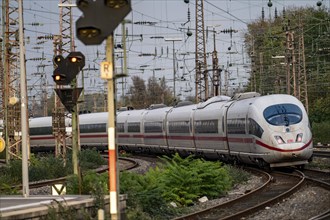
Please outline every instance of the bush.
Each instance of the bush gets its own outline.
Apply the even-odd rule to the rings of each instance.
[[[330,121],[322,121],[324,122],[317,123],[313,123],[312,129],[313,139],[314,144],[318,143],[319,142],[323,144],[327,144],[330,143],[330,138],[329,134],[330,128]]]
[[[211,162],[200,159],[194,159],[193,156],[183,159],[177,154],[172,158],[164,157],[165,164],[150,170],[144,175],[127,172],[120,173],[120,193],[124,193],[128,194],[128,199],[127,203],[128,207],[128,216],[135,216],[131,219],[141,219],[143,215],[147,220],[149,215],[154,219],[167,219],[174,216],[181,209],[176,209],[170,208],[169,203],[174,201],[178,206],[185,207],[194,204],[199,197],[206,196],[209,198],[214,198],[225,193],[230,189],[232,182],[227,170],[223,168],[220,162]]]
[[[222,195],[231,188],[232,181],[226,170],[224,169],[219,161],[213,162],[202,159],[194,159],[192,155],[184,159],[183,159],[176,153],[172,160],[165,157],[166,167],[160,178],[164,187],[163,197],[169,202],[174,202],[178,205],[186,206],[194,203],[199,197],[206,196],[211,199]]]
[[[107,187],[108,179],[108,174],[106,173],[102,174],[102,175],[97,173],[94,171],[87,171],[82,175],[80,179],[78,175],[73,175],[68,178],[67,183],[67,193],[70,194],[80,194],[91,195],[97,193],[102,193],[104,196],[108,190],[108,185]],[[81,185],[82,186],[80,188],[79,185]],[[81,184],[80,183],[81,180]]]
[[[31,157],[30,161],[29,172],[29,181],[36,181],[48,179],[52,179],[62,177],[67,175],[71,172],[71,168],[69,168],[65,165],[65,161],[61,158],[57,158],[53,156],[48,156],[46,157],[42,157],[37,159],[32,157]]]
[[[159,185],[157,181],[154,181],[154,175],[149,171],[146,175],[142,175],[126,171],[121,173],[120,174],[120,193],[124,193],[128,195],[127,208],[126,212],[127,212],[128,219],[168,219],[168,216],[172,215],[174,210],[171,210],[162,196],[163,191]],[[154,173],[159,173],[158,171]]]
[[[6,182],[11,185],[18,184],[20,184],[22,181],[22,161],[20,160],[11,160],[9,163],[9,165],[2,168],[2,172],[0,173],[1,177],[1,182]]]
[[[86,150],[82,150],[79,155],[80,165],[81,169],[84,170],[94,169],[106,164],[107,164],[107,162],[100,154],[96,149],[84,149]]]
[[[244,182],[248,181],[251,175],[247,172],[242,169],[227,165],[224,166],[224,167],[227,171],[230,176],[231,176],[232,180],[232,182],[233,186]]]

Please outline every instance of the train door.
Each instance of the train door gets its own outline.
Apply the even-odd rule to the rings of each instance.
[[[190,116],[190,133],[192,137],[192,145],[194,146],[192,146],[194,149],[195,154],[196,152],[196,144],[195,135],[194,120],[196,109],[193,109]]]
[[[246,116],[246,133],[248,136],[248,138],[246,140],[246,144],[248,145],[249,153],[253,153],[256,152],[255,145],[255,140],[256,142],[254,135],[252,135],[250,130],[251,120],[249,114],[250,110],[250,106]]]
[[[227,150],[229,155],[230,155],[230,149],[228,141],[228,131],[227,116],[229,107],[234,103],[232,102],[230,103],[229,103],[223,106],[221,110],[222,110],[222,127],[224,138],[224,146],[226,150]]]

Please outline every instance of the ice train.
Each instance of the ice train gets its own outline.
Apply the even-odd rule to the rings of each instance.
[[[162,153],[178,152],[183,155],[194,154],[212,158],[218,158],[225,161],[233,161],[251,164],[256,164],[262,167],[303,166],[312,158],[312,134],[307,114],[301,102],[293,96],[281,94],[262,96],[254,92],[237,94],[231,98],[226,96],[217,96],[198,104],[181,103],[173,107],[169,107],[161,105],[154,105],[147,109],[121,111],[117,112],[116,127],[117,143],[120,149],[130,151]],[[98,113],[84,114],[79,116],[80,132],[80,142],[82,146],[107,147],[107,113]],[[31,148],[54,146],[54,137],[52,136],[51,117],[30,119],[30,132]],[[69,127],[71,122],[68,118],[66,123]]]

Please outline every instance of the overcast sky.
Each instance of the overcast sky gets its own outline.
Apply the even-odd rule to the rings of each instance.
[[[165,76],[168,86],[173,87],[173,44],[158,37],[182,39],[175,43],[175,59],[177,71],[176,82],[176,92],[182,99],[190,95],[194,96],[195,78],[195,57],[194,53],[195,47],[195,0],[190,0],[188,4],[183,0],[132,0],[132,12],[125,18],[131,21],[127,26],[128,67],[130,76],[137,75],[146,80],[154,74],[158,78]],[[264,9],[266,19],[273,18],[275,7],[279,13],[285,8],[305,6],[316,7],[317,0],[272,0],[272,7],[268,7],[269,0],[204,0],[204,11],[205,27],[216,30],[216,46],[220,66],[227,69],[230,74],[230,87],[245,86],[248,76],[249,68],[249,61],[244,50],[243,36],[246,31],[246,25],[261,17],[262,6]],[[54,84],[51,76],[53,72],[52,61],[53,45],[51,39],[41,44],[36,37],[51,34],[59,34],[59,0],[24,0],[25,35],[26,41],[27,59],[40,57],[43,53],[46,61],[27,61],[27,70],[30,86],[34,85],[37,90],[42,78],[35,73],[44,72],[43,77],[47,79],[50,90]],[[99,64],[105,57],[104,43],[98,46],[85,46],[75,37],[76,50],[84,53],[86,57],[86,68],[99,68]],[[98,70],[86,70],[85,89],[87,93],[104,91],[103,82],[100,78]],[[212,53],[214,46],[212,33],[207,31],[206,48],[207,52]],[[121,25],[115,30],[115,44],[121,44]],[[119,70],[122,62],[120,50],[116,49],[116,65]],[[73,11],[74,23],[82,13],[76,7]],[[231,36],[220,32],[230,28],[238,31]],[[329,8],[330,0],[324,0],[322,4]],[[45,71],[36,67],[42,64],[46,64]],[[207,61],[208,66],[212,65],[211,56],[208,56]],[[130,77],[128,77],[125,94],[130,84]],[[118,87],[118,94],[122,94],[121,83]],[[32,26],[31,23],[39,23],[43,26]],[[188,29],[192,32],[192,36],[188,37],[187,33]],[[190,10],[190,22],[187,16]],[[31,89],[31,94],[38,91]],[[147,54],[155,54],[151,56],[144,56]],[[232,66],[228,67],[229,62]]]

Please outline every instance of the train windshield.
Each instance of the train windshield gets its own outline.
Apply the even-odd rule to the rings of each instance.
[[[266,108],[263,113],[264,117],[267,121],[269,123],[276,126],[288,126],[290,125],[299,123],[302,119],[302,113],[301,109],[297,106],[293,104],[276,104],[278,105],[273,105]]]

